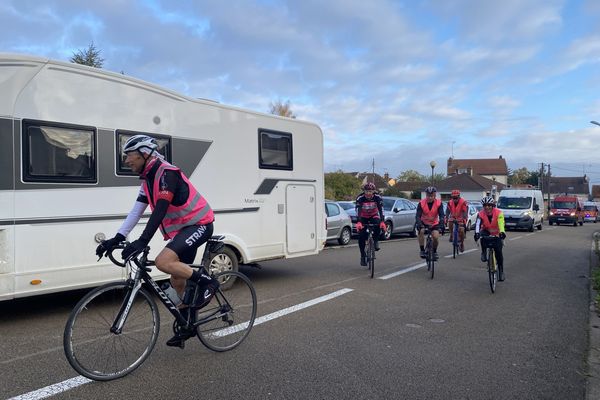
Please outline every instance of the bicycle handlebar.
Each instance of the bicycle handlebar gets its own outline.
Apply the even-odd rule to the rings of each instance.
[[[120,267],[125,267],[127,262],[128,261],[140,255],[140,254],[144,254],[143,260],[144,267],[151,266],[155,265],[155,261],[146,259],[150,249],[147,245],[144,249],[139,251],[132,253],[127,259],[122,261],[118,261],[112,254],[114,250],[124,249],[131,243],[127,241],[121,242],[111,249],[107,251],[106,256],[110,259],[112,263]]]

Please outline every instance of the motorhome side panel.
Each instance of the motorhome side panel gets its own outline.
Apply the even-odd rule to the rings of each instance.
[[[4,224],[3,246],[8,246],[6,260],[10,259],[11,247],[14,251],[14,288],[1,289],[0,300],[12,295],[22,296],[93,285],[122,276],[123,271],[104,260],[97,262],[93,252],[99,236],[113,236],[132,205],[139,187],[139,179],[116,175],[116,153],[115,130],[129,130],[172,137],[173,162],[181,167],[216,210],[215,233],[226,233],[228,244],[235,248],[245,262],[310,254],[320,251],[325,237],[323,207],[316,207],[310,232],[316,239],[316,245],[296,253],[286,252],[286,231],[301,229],[287,226],[286,185],[292,182],[313,186],[315,202],[322,203],[323,195],[322,133],[315,124],[249,112],[206,102],[192,100],[139,81],[83,67],[56,63],[49,63],[28,79],[22,79],[24,87],[14,91],[14,128],[13,190],[0,190],[0,203],[9,205],[8,228]],[[93,182],[60,184],[43,182],[27,182],[23,180],[23,133],[21,129],[25,119],[90,127],[94,134],[97,177]],[[294,168],[288,170],[258,168],[258,136],[261,128],[290,133],[293,141]],[[150,244],[154,254],[165,245],[158,233]],[[145,223],[143,219],[130,237],[138,237]],[[35,278],[43,283],[34,287],[30,284]]]

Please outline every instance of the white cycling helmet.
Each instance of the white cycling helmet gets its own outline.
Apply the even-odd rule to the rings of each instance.
[[[155,139],[149,136],[140,134],[141,135],[135,135],[131,137],[127,140],[123,146],[123,153],[127,153],[132,151],[136,151],[144,152],[150,154],[159,147]]]

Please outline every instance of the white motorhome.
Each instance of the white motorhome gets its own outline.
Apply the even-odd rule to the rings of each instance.
[[[536,226],[538,230],[542,230],[544,213],[543,211],[544,205],[542,191],[533,189],[505,189],[500,192],[498,200],[497,207],[504,212],[505,220],[506,229],[526,229],[532,232]]]
[[[313,123],[229,107],[210,101],[194,99],[127,76],[89,67],[22,55],[0,54],[0,250],[0,300],[98,285],[122,277],[125,272],[104,258],[98,262],[93,251],[100,240],[114,235],[136,199],[141,181],[123,164],[121,146],[132,134],[143,133],[157,138],[162,153],[188,176],[215,211],[215,234],[225,235],[226,252],[210,261],[214,268],[237,268],[238,264],[316,254],[322,249],[326,238],[324,209],[323,142],[321,129]],[[158,231],[150,245],[154,256],[165,246]],[[131,239],[138,238],[147,220],[147,213],[131,234]]]

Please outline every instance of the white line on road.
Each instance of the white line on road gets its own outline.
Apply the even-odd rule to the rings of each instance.
[[[380,279],[384,280],[389,279],[402,274],[410,272],[423,267],[427,265],[426,262],[424,262],[414,266],[400,270],[390,274],[379,277],[376,279]]]
[[[529,233],[524,236],[531,236],[537,234],[535,233]]]
[[[82,376],[78,376],[73,378],[30,392],[8,399],[9,400],[40,400],[69,390],[93,381]],[[280,310],[255,319],[254,326],[258,325],[283,316],[332,299],[353,291],[353,289],[345,288],[332,293]],[[218,332],[219,336],[225,336],[236,332],[244,328],[244,324],[240,324]]]
[[[66,380],[62,382],[47,386],[43,388],[24,394],[14,397],[8,400],[37,400],[46,398],[69,390],[87,383],[92,382],[91,380],[82,376],[77,376],[77,377]]]
[[[462,253],[460,254],[465,254],[479,250],[475,248],[472,249],[466,250]],[[451,258],[454,256],[451,254],[444,256],[444,258]]]
[[[509,240],[511,241],[519,239],[520,239],[524,236],[518,236],[516,237],[510,238]]]

